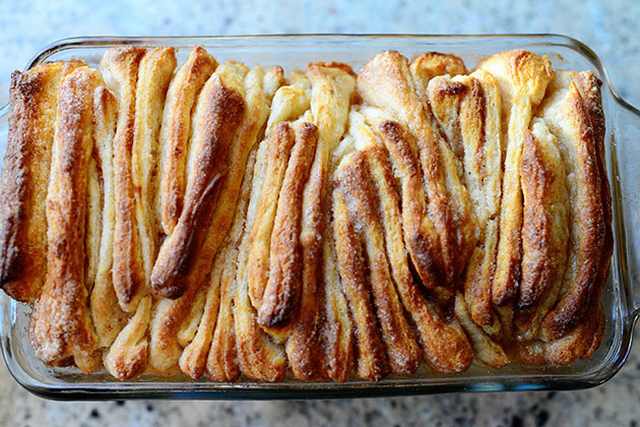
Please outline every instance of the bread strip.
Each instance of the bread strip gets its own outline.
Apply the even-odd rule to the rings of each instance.
[[[551,65],[548,59],[526,51],[514,50],[493,55],[482,62],[478,68],[491,74],[498,83],[502,100],[503,112],[506,122],[506,152],[501,203],[499,240],[495,274],[492,286],[492,300],[495,305],[506,307],[500,312],[505,323],[510,323],[511,311],[509,306],[517,296],[517,285],[520,279],[521,246],[520,233],[522,222],[522,197],[520,179],[520,165],[525,133],[531,121],[533,108],[541,102],[547,87],[553,76]],[[504,333],[509,335],[511,326],[506,324]]]
[[[591,303],[595,308],[597,318],[593,320],[595,324],[595,331],[590,346],[582,357],[589,358],[599,347],[604,335],[604,329],[605,317],[602,305],[602,295],[606,288],[613,250],[612,213],[612,206],[610,188],[606,165],[605,138],[605,120],[600,87],[602,83],[592,72],[581,72],[576,75],[574,79],[576,87],[580,93],[586,111],[589,116],[598,155],[597,163],[600,171],[601,179],[601,191],[603,204],[606,236],[603,240],[603,249],[599,272],[598,285],[591,295]]]
[[[191,299],[191,304],[187,313],[177,331],[176,338],[179,345],[184,348],[193,340],[197,332],[200,320],[202,316],[206,300],[206,296],[208,291],[207,286],[201,286]]]
[[[334,228],[333,218],[329,218],[326,225],[323,246],[323,277],[324,281],[323,298],[323,305],[320,317],[323,321],[321,329],[321,342],[327,377],[337,382],[345,382],[349,377],[353,366],[353,351],[354,339],[352,331],[353,327],[346,298],[337,268],[335,245],[332,232]]]
[[[245,110],[243,79],[246,72],[246,67],[226,64],[219,68],[207,82],[200,93],[194,114],[192,139],[188,163],[188,176],[183,208],[173,232],[162,243],[151,276],[151,285],[157,295],[173,299],[180,297],[186,290],[186,281],[180,276],[186,276],[192,266],[190,265],[200,254],[203,239],[197,235],[206,234],[210,220],[210,212],[214,208],[221,181],[229,164],[228,154],[234,141],[234,136],[241,124]],[[240,79],[240,88],[233,80]]]
[[[192,340],[187,341],[178,363],[182,372],[194,379],[198,379],[203,375],[207,356],[218,315],[220,304],[220,283],[225,261],[223,257],[227,257],[229,253],[225,246],[219,253],[214,262],[211,274],[211,281],[208,287],[201,288],[198,294],[205,294],[204,306],[201,309],[201,316],[197,325],[197,331]],[[185,341],[180,338],[180,332],[179,330],[177,340],[180,345],[184,345]],[[189,320],[188,316],[185,320]]]
[[[256,154],[255,149],[247,162],[247,169],[243,180],[241,194],[234,221],[227,244],[215,260],[221,259],[222,270],[220,275],[219,296],[220,302],[215,329],[211,329],[212,336],[207,346],[208,355],[206,359],[206,370],[208,378],[215,381],[232,381],[237,379],[240,373],[237,357],[234,320],[234,298],[237,293],[236,275],[238,268],[237,263],[239,252],[239,247],[245,225],[246,213],[249,201]]]
[[[325,376],[321,347],[322,335],[320,318],[324,295],[322,260],[324,241],[331,232],[326,226],[330,207],[329,193],[332,168],[331,153],[338,144],[346,129],[349,109],[355,91],[355,75],[348,65],[340,63],[313,63],[308,65],[306,74],[311,84],[310,118],[318,130],[318,141],[314,158],[302,196],[302,219],[300,235],[300,243],[302,247],[302,300],[287,343],[287,354],[294,375],[299,378],[319,378]]]
[[[131,182],[133,189],[137,241],[144,283],[145,294],[148,290],[152,264],[156,256],[159,232],[156,216],[154,193],[156,195],[156,166],[159,155],[159,135],[166,92],[176,64],[175,54],[172,48],[159,48],[147,52],[139,63],[136,86],[135,107],[131,153]],[[110,373],[120,379],[128,379],[138,375],[147,367],[148,351],[147,331],[152,305],[151,298],[145,298],[144,305],[139,306],[127,325],[116,338],[105,359],[105,364]],[[111,328],[104,344],[111,344],[114,332]],[[96,300],[96,304],[104,305],[108,300],[100,302]],[[102,296],[109,297],[108,291],[104,291]],[[114,317],[119,321],[119,316]]]
[[[94,143],[94,148],[90,156],[87,173],[87,216],[86,220],[85,253],[86,274],[85,283],[90,294],[96,281],[97,267],[99,262],[100,242],[102,231],[102,217],[101,213],[102,207],[101,171],[98,166],[97,149]]]
[[[304,163],[305,184],[299,188],[299,198],[296,202],[299,215],[296,242],[300,265],[298,290],[301,294],[298,303],[293,307],[293,315],[288,324],[278,332],[290,334],[286,346],[286,351],[294,377],[307,380],[325,378],[325,362],[321,348],[321,306],[324,300],[324,290],[322,278],[322,246],[330,230],[326,230],[324,214],[328,208],[326,194],[319,195],[317,200],[310,200],[314,195],[314,181],[327,178],[319,177],[318,154],[320,149],[317,144],[319,132],[316,126],[306,122],[295,124],[297,144],[305,144]],[[317,201],[323,204],[314,204]]]
[[[302,295],[302,249],[299,242],[302,220],[303,191],[314,159],[318,137],[318,130],[314,125],[304,122],[291,127],[295,141],[284,175],[278,197],[270,245],[269,274],[261,305],[258,310],[258,323],[262,326],[270,328],[287,325],[295,314]]]
[[[422,220],[419,237],[430,250],[423,263],[430,266],[435,264],[443,280],[435,280],[426,275],[428,280],[423,279],[426,286],[433,291],[436,284],[444,289],[438,291],[440,298],[449,301],[454,294],[447,292],[457,274],[455,258],[456,247],[453,214],[448,202],[449,197],[446,184],[447,171],[441,159],[438,135],[432,124],[433,119],[427,105],[418,99],[406,58],[394,51],[388,51],[377,55],[366,65],[358,77],[358,89],[365,102],[373,106],[384,109],[391,117],[407,128],[415,140],[415,154],[421,168],[417,171],[422,178],[427,200],[427,212],[430,222]],[[437,254],[433,256],[433,251],[436,247],[440,248]]]
[[[175,52],[173,48],[157,48],[147,52],[140,63],[136,92],[136,101],[134,127],[134,134],[131,163],[132,167],[132,176],[134,188],[136,221],[146,282],[148,282],[159,245],[160,230],[156,211],[158,190],[157,175],[157,167],[160,156],[160,132],[167,91],[176,66]]]
[[[445,260],[449,258],[452,269],[447,277],[450,283],[458,278],[464,272],[467,261],[475,245],[476,237],[476,225],[467,190],[462,183],[462,167],[459,160],[462,156],[463,150],[457,117],[459,108],[459,95],[464,91],[458,82],[447,83],[442,89],[439,83],[448,81],[451,76],[438,76],[437,72],[443,70],[459,74],[465,71],[463,60],[453,55],[443,55],[425,54],[415,59],[410,68],[416,93],[423,104],[426,118],[438,148],[445,187],[448,194],[449,215],[455,229],[447,235],[442,234],[441,239],[453,240],[453,250],[448,254],[448,245],[443,245]]]
[[[115,204],[113,158],[113,141],[115,133],[117,120],[117,100],[105,86],[99,86],[96,90],[93,97],[95,117],[95,147],[101,172],[102,207],[101,218],[102,223],[99,253],[94,286],[91,292],[90,303],[91,315],[97,338],[99,347],[109,347],[127,321],[127,315],[119,306],[112,279],[113,251],[115,216]]]
[[[49,364],[60,364],[65,358],[73,357],[75,363],[84,372],[95,371],[101,364],[88,306],[88,291],[86,286],[85,251],[85,224],[87,212],[88,167],[94,146],[94,124],[93,93],[102,80],[98,72],[87,67],[80,67],[66,77],[60,87],[53,147],[51,153],[51,172],[46,204],[47,236],[47,278],[40,297],[35,305],[31,320],[31,338],[37,357]]]
[[[376,317],[366,276],[365,254],[362,240],[357,235],[355,231],[355,225],[350,217],[345,195],[340,189],[334,189],[333,197],[334,229],[338,270],[343,287],[346,295],[354,325],[357,351],[354,357],[356,361],[356,373],[361,379],[380,380],[388,372],[388,364],[383,343],[380,336]]]
[[[199,320],[198,330],[195,337],[185,348],[180,358],[179,364],[182,371],[196,380],[204,373],[206,365],[208,377],[222,381],[235,379],[240,372],[235,361],[235,345],[233,325],[233,296],[235,292],[235,280],[237,265],[238,245],[244,229],[245,213],[247,207],[255,157],[255,153],[248,159],[246,171],[243,179],[241,192],[230,233],[223,246],[216,256],[211,274],[211,281],[206,293],[206,300],[202,316]],[[235,375],[226,376],[235,371]]]
[[[114,94],[118,102],[118,120],[113,145],[114,149],[114,179],[115,213],[113,262],[113,285],[120,305],[125,312],[134,312],[138,303],[147,290],[144,279],[144,274],[135,215],[135,200],[131,161],[134,131],[136,88],[139,64],[146,52],[145,48],[132,48],[112,49],[106,52],[101,61],[101,69],[108,87]]]
[[[605,320],[603,312],[600,306],[596,306],[593,310],[588,313],[573,330],[562,337],[550,342],[536,341],[521,344],[519,351],[519,356],[524,363],[536,365],[544,364],[554,366],[573,364],[578,359],[587,359],[591,357],[593,353],[600,345],[603,337]]]
[[[301,189],[297,208],[302,218],[299,218],[299,231],[300,269],[299,284],[300,300],[293,309],[293,315],[288,327],[289,337],[286,348],[289,365],[295,378],[307,380],[325,378],[325,363],[321,347],[322,321],[321,315],[324,298],[323,279],[325,275],[322,258],[324,242],[331,230],[326,228],[329,192],[327,178],[319,173],[318,158],[321,148],[317,145],[319,132],[317,127],[308,123],[304,123],[295,129],[299,143],[313,146],[305,150],[305,165],[307,177],[303,192]],[[320,194],[316,193],[320,188],[315,187],[315,182],[319,180],[325,181]]]
[[[417,156],[417,149],[414,138],[398,122],[385,120],[375,125],[381,134],[382,140],[389,153],[393,163],[395,172],[399,175],[402,209],[402,216],[404,240],[412,262],[423,285],[428,289],[433,290],[440,300],[445,301],[451,299],[451,293],[441,282],[442,278],[440,267],[442,260],[439,241],[436,234],[435,225],[428,216],[427,200]]]
[[[270,134],[278,123],[295,120],[310,108],[311,84],[309,80],[305,74],[295,70],[290,77],[290,84],[279,88],[274,95],[267,124],[266,133]]]
[[[246,213],[245,225],[238,253],[236,280],[236,293],[234,297],[234,321],[237,357],[241,372],[246,376],[253,379],[265,381],[277,381],[283,379],[286,372],[287,361],[282,347],[272,342],[269,336],[258,326],[254,308],[251,304],[247,275],[247,270],[251,245],[251,232],[256,216],[256,211],[262,195],[264,179],[267,172],[267,155],[272,139],[267,138],[260,145],[257,152],[251,185],[250,199]]]
[[[369,273],[367,279],[372,290],[373,299],[392,374],[409,374],[415,371],[419,362],[419,350],[406,318],[392,279],[390,269],[385,252],[385,239],[382,225],[377,213],[383,209],[372,185],[372,177],[368,169],[366,153],[359,151],[342,161],[336,173],[337,185],[345,198],[353,222],[358,234],[362,233]]]
[[[456,264],[456,270],[460,273],[464,272],[468,260],[475,248],[479,233],[476,217],[467,188],[462,184],[469,182],[461,177],[464,177],[463,168],[465,147],[463,143],[462,132],[462,125],[460,121],[460,112],[462,100],[467,93],[467,88],[462,82],[453,80],[448,76],[437,76],[429,81],[427,87],[427,97],[433,113],[442,132],[439,141],[442,162],[446,171],[446,184],[449,196],[449,202],[455,226],[457,255]]]
[[[458,75],[462,75],[467,74],[467,70],[463,60],[458,56],[436,52],[426,52],[413,58],[410,65],[411,74],[414,79],[416,93],[425,99],[427,95],[427,86],[430,80],[435,77],[447,75],[451,77]]]
[[[251,230],[251,248],[247,258],[251,260],[247,267],[247,277],[249,289],[249,293],[253,307],[257,310],[261,308],[263,295],[268,282],[270,271],[270,254],[272,233],[276,216],[279,196],[284,180],[291,151],[295,141],[295,135],[288,122],[284,122],[277,125],[269,137],[271,141],[267,142],[267,152],[266,167],[269,173],[265,176],[261,191],[261,197],[256,212],[256,217]]]
[[[12,298],[29,303],[36,300],[45,281],[47,248],[45,202],[50,169],[51,147],[53,143],[59,88],[64,78],[75,69],[84,64],[80,61],[42,63],[25,72],[14,72],[11,77],[10,97],[12,112],[9,121],[9,132],[0,187],[0,198],[3,202],[0,208],[0,286]]]
[[[468,311],[466,303],[462,294],[458,293],[455,302],[455,315],[467,333],[473,345],[473,350],[475,357],[481,362],[493,368],[500,368],[510,363],[510,360],[500,345],[492,340],[471,318]]]
[[[152,307],[152,300],[151,296],[147,295],[139,303],[135,313],[129,320],[125,328],[120,331],[104,358],[104,366],[111,375],[120,380],[125,380],[133,378],[143,373],[148,364],[149,344],[146,333],[150,319]]]
[[[220,256],[225,256],[224,269],[221,275],[219,287],[219,298],[220,302],[215,323],[215,328],[211,328],[211,336],[204,351],[206,356],[202,361],[202,367],[206,369],[207,377],[214,381],[234,381],[240,376],[240,369],[238,364],[235,340],[235,330],[233,312],[233,300],[236,293],[236,280],[238,248],[239,242],[234,242],[234,246],[228,246],[229,250],[220,251]],[[249,183],[252,174],[249,170],[246,176]],[[246,210],[246,203],[240,210]]]
[[[176,73],[169,87],[164,108],[160,138],[161,149],[160,153],[158,213],[162,229],[166,235],[170,235],[178,221],[181,212],[186,184],[186,163],[189,150],[189,141],[191,133],[192,112],[195,108],[198,95],[205,83],[217,67],[217,62],[203,47],[195,46],[187,60]]]
[[[522,154],[521,177],[524,207],[523,212],[522,243],[523,247],[522,274],[518,303],[519,312],[516,318],[516,325],[521,339],[530,340],[536,337],[541,321],[556,302],[561,287],[566,266],[570,236],[569,231],[569,214],[568,193],[565,168],[555,138],[549,132],[542,119],[534,119],[531,132],[527,134]]]
[[[607,256],[609,228],[602,190],[607,176],[602,176],[603,166],[599,160],[602,142],[595,140],[604,134],[592,122],[590,111],[576,83],[576,73],[558,73],[552,85],[551,93],[544,105],[541,114],[550,130],[557,139],[567,173],[567,185],[569,192],[571,227],[568,265],[565,274],[560,297],[556,305],[547,315],[542,323],[541,336],[546,341],[555,340],[563,336],[579,323],[580,319],[587,313],[597,307],[594,301],[590,303],[592,296],[597,295],[597,290],[602,286],[600,282],[606,279],[602,274],[603,256]]]
[[[585,110],[588,115],[597,149],[598,160],[597,163],[600,173],[601,179],[601,190],[603,205],[606,230],[606,234],[600,268],[600,276],[598,282],[601,285],[598,290],[598,294],[594,294],[594,302],[600,300],[600,293],[605,286],[608,278],[612,252],[613,252],[613,235],[611,227],[612,217],[612,206],[610,189],[606,166],[605,139],[605,121],[601,93],[601,87],[602,83],[593,73],[587,72],[583,72],[575,74],[574,81],[577,89],[580,93]]]
[[[263,133],[264,125],[268,115],[270,103],[274,92],[283,81],[283,72],[281,67],[273,67],[265,72],[261,67],[257,66],[248,72],[243,82],[236,78],[235,86],[244,90],[247,107],[240,129],[236,133],[230,154],[231,168],[236,168],[230,179],[224,181],[220,195],[220,201],[214,212],[212,223],[210,230],[219,230],[219,232],[209,232],[206,236],[200,256],[191,273],[187,278],[189,283],[194,283],[199,287],[209,273],[214,256],[226,237],[222,231],[231,228],[233,217],[233,210],[240,191],[240,187],[248,156],[256,143]],[[239,63],[229,62],[233,68],[240,69],[245,66]],[[231,76],[230,72],[225,72],[228,80]],[[222,205],[222,199],[231,205]],[[232,75],[241,76],[237,72]]]
[[[429,81],[421,83],[427,86],[426,93],[424,99],[428,100],[432,112],[438,124],[444,140],[443,141],[459,160],[463,159],[464,155],[464,150],[459,119],[461,103],[467,92],[467,88],[461,81],[454,81],[449,75],[443,76],[433,76]],[[416,77],[416,86],[420,80]]]
[[[394,183],[391,165],[386,153],[379,144],[366,149],[367,160],[373,178],[380,203],[380,213],[384,231],[386,251],[396,289],[407,314],[410,315],[416,328],[426,360],[434,370],[442,372],[460,372],[468,368],[473,358],[473,354],[469,341],[456,321],[446,322],[438,312],[437,306],[425,299],[411,274],[402,237],[402,227],[399,198]]]
[[[235,330],[233,312],[233,300],[236,293],[236,285],[235,281],[237,268],[238,242],[234,242],[234,246],[228,246],[229,250],[220,251],[220,256],[225,256],[224,267],[220,278],[219,291],[219,298],[220,302],[215,323],[215,328],[210,328],[211,336],[205,348],[206,360],[202,360],[202,368],[206,366],[207,378],[216,381],[235,381],[240,374],[235,343]],[[248,170],[247,176],[249,184],[253,172]],[[246,210],[246,203],[241,209]],[[198,340],[193,340],[192,345]]]
[[[172,301],[161,301],[153,316],[156,327],[152,326],[151,337],[151,347],[152,365],[161,370],[168,370],[176,365],[181,351],[176,339],[177,329],[188,315],[191,299],[201,286],[208,280],[216,253],[224,241],[232,224],[248,157],[262,130],[267,118],[270,98],[264,89],[264,82],[272,80],[281,73],[281,69],[275,68],[265,73],[260,67],[256,67],[247,74],[244,83],[234,76],[239,76],[238,70],[244,67],[239,63],[229,63],[220,67],[217,73],[226,76],[224,81],[233,84],[237,91],[244,93],[247,107],[241,124],[229,149],[228,158],[228,167],[219,189],[215,208],[212,213],[209,227],[205,233],[200,233],[196,238],[203,241],[190,269],[181,279],[186,283],[186,292],[182,297]]]
[[[274,105],[275,95],[285,84],[287,82],[284,75],[284,69],[279,66],[274,66],[267,70],[264,75],[262,87],[265,96],[267,101],[271,106],[271,110],[270,114],[272,114]],[[259,67],[256,67],[256,71]]]
[[[478,222],[479,241],[470,258],[465,276],[464,289],[465,306],[472,320],[490,335],[496,335],[500,329],[500,324],[493,312],[491,291],[498,240],[498,218],[500,211],[503,160],[502,133],[502,101],[496,81],[488,72],[478,70],[469,77],[463,76],[454,77],[453,81],[465,84],[466,92],[460,103],[459,120],[460,133],[464,151],[464,175],[466,184]]]
[[[207,375],[210,379],[225,381],[234,380],[240,374],[236,356],[233,311],[232,303],[235,292],[236,262],[239,242],[244,225],[244,220],[234,223],[223,247],[215,258],[210,287],[207,293],[207,301],[202,319],[196,318],[195,321],[200,321],[198,332],[193,342],[184,350],[180,364],[181,368],[190,375],[194,373],[201,375],[206,363]],[[275,67],[264,73],[260,67],[255,67],[248,75],[245,80],[248,107],[252,112],[246,113],[244,127],[250,131],[249,136],[255,143],[255,135],[251,137],[252,132],[257,131],[252,127],[264,124],[268,103],[274,93],[283,82],[283,70],[279,67]],[[249,197],[248,193],[251,180],[255,155],[248,160],[241,191],[240,202]],[[237,146],[242,150],[247,148],[246,144]],[[216,286],[215,291],[210,288]],[[244,156],[243,151],[238,151]]]

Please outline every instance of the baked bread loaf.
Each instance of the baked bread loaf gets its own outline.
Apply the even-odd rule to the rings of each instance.
[[[249,67],[234,60],[219,64],[203,47],[195,47],[183,64],[178,64],[174,48],[127,48],[107,50],[97,70],[79,61],[47,63],[13,75],[11,93],[13,110],[0,192],[0,285],[10,297],[33,305],[30,334],[37,357],[52,367],[73,364],[86,373],[104,369],[122,381],[144,375],[184,375],[216,381],[281,381],[288,377],[303,381],[379,380],[387,375],[404,376],[464,372],[473,362],[496,369],[508,364],[563,365],[591,356],[601,343],[605,325],[603,301],[612,251],[611,206],[604,152],[605,131],[599,80],[590,72],[554,70],[546,57],[520,50],[498,53],[482,60],[473,71],[456,55],[428,52],[410,60],[395,50],[379,53],[358,71],[343,63],[315,62],[286,74],[282,68]]]

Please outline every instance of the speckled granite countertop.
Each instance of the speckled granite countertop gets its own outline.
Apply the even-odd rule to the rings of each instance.
[[[640,23],[640,2],[633,0],[584,0],[538,0],[529,2],[452,0],[433,3],[381,0],[354,2],[296,0],[260,2],[256,0],[179,2],[166,0],[144,0],[134,4],[121,0],[95,2],[38,0],[27,2],[0,0],[0,103],[6,102],[8,75],[15,68],[21,68],[34,53],[51,41],[72,35],[168,35],[317,32],[450,33],[556,32],[573,36],[587,43],[602,57],[621,93],[636,105],[640,105],[640,39],[637,34]],[[636,426],[640,420],[640,349],[637,345],[627,364],[617,376],[605,385],[587,391],[427,396],[407,398],[296,402],[169,402],[151,401],[67,403],[45,401],[29,394],[18,386],[0,362],[0,425],[25,426],[123,426],[190,425],[257,426],[268,425],[291,426],[321,425],[340,426],[450,425],[563,426],[615,425]]]

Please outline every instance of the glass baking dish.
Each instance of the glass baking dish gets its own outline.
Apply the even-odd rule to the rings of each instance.
[[[312,61],[327,60],[347,62],[357,69],[381,50],[394,49],[410,56],[427,51],[449,52],[461,56],[471,69],[482,57],[499,51],[520,48],[548,55],[556,69],[593,70],[604,82],[602,91],[606,120],[606,158],[612,194],[615,246],[605,303],[607,319],[603,344],[591,359],[563,368],[510,366],[498,370],[474,365],[466,372],[458,374],[436,374],[422,371],[410,378],[388,378],[378,382],[350,381],[345,383],[284,381],[276,384],[251,382],[223,383],[189,380],[185,377],[144,376],[133,381],[119,382],[104,373],[86,375],[73,368],[47,368],[35,358],[27,333],[29,308],[1,295],[0,336],[3,354],[7,367],[18,383],[37,395],[54,399],[118,399],[141,398],[222,399],[291,399],[390,396],[464,391],[469,392],[522,390],[575,389],[597,386],[612,378],[625,362],[631,349],[633,327],[640,309],[640,291],[636,289],[640,276],[640,168],[634,164],[640,157],[640,112],[621,98],[612,86],[598,57],[589,47],[574,39],[558,35],[296,35],[262,35],[258,36],[140,37],[86,37],[61,40],[52,44],[37,54],[28,67],[44,61],[80,58],[95,66],[108,47],[131,45],[150,47],[164,45],[175,46],[179,59],[184,59],[190,47],[197,44],[206,47],[218,60],[237,59],[249,64],[280,65],[290,71]],[[4,153],[7,138],[9,105],[0,108],[0,154]]]

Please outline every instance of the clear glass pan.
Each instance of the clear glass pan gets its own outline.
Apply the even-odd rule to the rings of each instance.
[[[2,295],[0,313],[0,336],[3,355],[10,372],[21,385],[35,394],[52,399],[119,399],[142,398],[223,399],[289,399],[387,396],[465,391],[469,392],[523,390],[576,389],[596,386],[612,378],[625,362],[630,351],[633,327],[640,308],[640,292],[636,289],[640,276],[640,168],[634,164],[640,157],[640,112],[622,99],[611,85],[602,64],[594,52],[579,41],[560,35],[473,35],[458,36],[438,35],[263,35],[259,36],[139,37],[87,37],[61,40],[50,45],[35,56],[29,67],[43,61],[79,58],[96,65],[106,48],[125,45],[150,46],[170,45],[177,48],[179,59],[184,59],[190,47],[197,44],[206,47],[218,60],[237,59],[249,64],[282,65],[288,71],[303,67],[309,61],[328,60],[347,62],[357,69],[381,50],[396,49],[409,57],[427,51],[451,52],[461,56],[471,69],[482,57],[503,50],[521,48],[548,55],[556,69],[593,70],[603,81],[603,100],[606,117],[607,164],[612,193],[615,245],[607,293],[605,299],[607,321],[604,342],[592,359],[561,368],[510,366],[497,370],[475,365],[465,373],[445,375],[421,372],[410,378],[388,378],[379,382],[352,381],[345,383],[287,381],[275,384],[250,382],[227,383],[195,382],[182,377],[146,377],[126,382],[117,382],[104,373],[86,375],[73,368],[49,369],[35,358],[27,334],[28,308]],[[0,107],[0,155],[6,148],[9,106]]]

